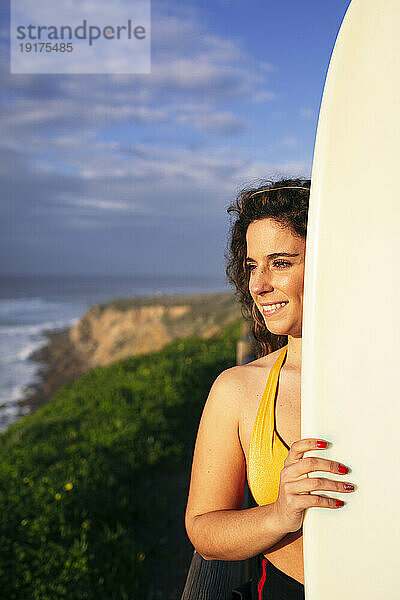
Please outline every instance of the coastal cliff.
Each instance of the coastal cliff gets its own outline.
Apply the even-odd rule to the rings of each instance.
[[[172,296],[114,300],[106,304],[92,306],[69,331],[69,338],[75,350],[89,367],[104,366],[115,360],[159,350],[174,339],[193,336],[209,338],[217,334],[240,317],[240,309],[231,293],[216,293],[185,296]]]
[[[206,339],[214,336],[241,317],[240,307],[231,291],[207,294],[158,296],[131,298],[118,298],[106,303],[92,306],[84,314],[73,326],[59,331],[45,333],[49,343],[33,354],[31,358],[41,364],[39,371],[41,382],[27,388],[27,397],[20,405],[27,404],[34,408],[44,403],[63,385],[76,379],[92,368],[104,366],[121,359],[159,350],[174,339],[196,336]]]

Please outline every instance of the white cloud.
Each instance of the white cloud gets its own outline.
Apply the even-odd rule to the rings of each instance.
[[[282,177],[305,177],[309,176],[310,166],[304,161],[288,161],[272,163],[273,162],[256,160],[246,164],[244,169],[238,171],[236,175],[238,180],[238,183],[243,182],[247,183],[253,181],[257,182],[261,179],[278,179]]]
[[[252,94],[250,100],[255,103],[263,103],[267,101],[275,100],[279,97],[276,93],[266,90],[261,90]]]
[[[303,108],[299,110],[301,116],[306,119],[312,119],[314,116],[314,112],[312,109],[308,108]]]
[[[266,74],[273,68],[268,62],[258,62],[240,47],[240,43],[225,37],[209,34],[199,18],[199,11],[194,7],[161,2],[153,8],[152,45],[152,75],[66,76],[11,76],[7,74],[8,66],[3,58],[4,74],[2,88],[15,96],[12,102],[5,100],[0,123],[4,142],[14,148],[21,148],[18,142],[37,149],[41,146],[39,126],[43,132],[51,130],[55,138],[66,133],[99,130],[105,125],[129,123],[150,124],[167,122],[181,124],[190,122],[204,131],[230,134],[244,127],[244,120],[226,107],[231,100],[245,102],[266,102],[278,97],[267,86]],[[102,18],[110,18],[129,8],[130,4],[123,0],[101,7]],[[203,111],[214,115],[207,124],[200,115]],[[51,19],[52,11],[58,11],[53,3],[46,12],[47,19]],[[86,8],[95,5],[85,2]]]
[[[11,69],[13,73],[40,73],[44,74],[71,73],[148,73],[150,61],[150,0],[135,0],[134,11],[130,2],[126,0],[100,1],[71,0],[50,3],[46,0],[20,0],[11,3],[10,17],[11,21]],[[84,40],[76,37],[66,38],[66,42],[71,41],[73,51],[64,53],[61,60],[58,52],[42,52],[20,53],[16,30],[18,26],[27,27],[35,28],[30,32],[34,37],[28,38],[48,42],[46,31],[48,26],[56,27],[58,36],[62,26],[69,26],[73,30],[77,27],[81,28],[80,35],[86,35]],[[128,39],[127,24],[130,19],[132,26],[143,26],[147,34],[141,41],[134,38]],[[111,25],[115,34],[117,27],[122,26],[119,38],[114,40],[105,39],[100,31]],[[88,43],[91,32],[95,39]],[[41,30],[40,26],[47,28]]]
[[[114,200],[102,200],[98,198],[72,198],[66,201],[78,207],[87,207],[95,209],[97,211],[112,211],[119,212],[134,211],[135,207],[134,205],[127,202],[122,202]]]
[[[299,142],[297,138],[296,137],[292,135],[293,136],[286,136],[280,140],[280,145],[284,147],[291,148],[297,147],[299,146]]]
[[[94,229],[94,230],[103,228],[103,224],[99,221],[93,220],[95,219],[76,217],[67,217],[66,221],[66,225],[73,229],[80,230],[90,230]]]
[[[84,161],[78,152],[72,152],[63,167],[69,171],[70,175],[61,175],[57,168],[42,170],[37,170],[37,161],[26,162],[22,154],[9,157],[9,163],[14,165],[13,172],[6,168],[3,174],[3,188],[13,190],[12,200],[15,223],[27,220],[40,231],[44,224],[63,230],[72,222],[82,227],[82,219],[93,219],[107,228],[111,222],[125,224],[126,219],[149,217],[164,218],[168,221],[183,216],[194,218],[206,214],[210,217],[223,216],[225,206],[234,196],[236,189],[246,184],[249,180],[290,175],[304,176],[308,174],[307,164],[300,162],[275,162],[257,160],[241,149],[204,147],[195,149],[164,147],[158,144],[137,144],[130,146],[115,143],[111,152],[111,144],[102,151],[89,152]],[[8,162],[2,158],[5,166]]]
[[[243,120],[237,117],[233,114],[229,112],[221,112],[219,113],[193,114],[179,115],[178,120],[182,122],[188,122],[190,123],[199,129],[214,134],[235,134],[240,132],[247,128],[248,124]]]
[[[266,62],[261,62],[259,66],[263,71],[269,72],[273,72],[275,71],[275,67],[270,63]]]

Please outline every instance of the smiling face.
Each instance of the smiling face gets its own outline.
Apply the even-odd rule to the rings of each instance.
[[[271,333],[278,335],[290,335],[294,337],[301,337],[302,329],[302,322],[305,252],[305,241],[293,234],[291,230],[283,227],[270,218],[254,221],[248,226],[246,235],[247,249],[246,265],[249,271],[249,291],[258,309],[263,316],[266,326]]]

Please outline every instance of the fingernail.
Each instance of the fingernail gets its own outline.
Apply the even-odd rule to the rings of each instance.
[[[345,466],[340,464],[338,467],[338,471],[343,474],[345,474],[349,472],[349,469]]]
[[[338,507],[342,507],[344,505],[344,501],[340,500],[336,500],[336,506]]]
[[[354,490],[354,485],[350,484],[346,484],[345,482],[344,487],[344,489],[349,490]]]
[[[317,448],[327,448],[327,442],[322,440],[317,440],[316,444]]]

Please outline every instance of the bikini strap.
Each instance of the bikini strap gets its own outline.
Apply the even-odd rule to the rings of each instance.
[[[250,455],[253,455],[253,450],[257,449],[257,453],[263,456],[263,448],[267,448],[272,451],[274,427],[274,401],[279,376],[281,368],[286,356],[288,346],[286,345],[281,352],[271,368],[257,412],[256,418],[254,424],[250,445]]]

